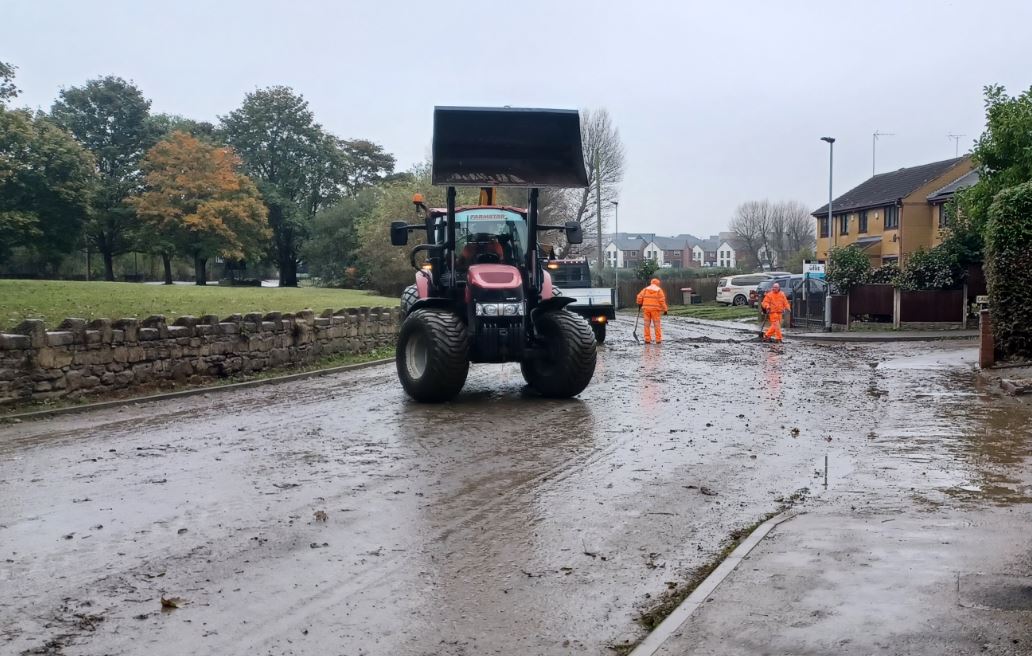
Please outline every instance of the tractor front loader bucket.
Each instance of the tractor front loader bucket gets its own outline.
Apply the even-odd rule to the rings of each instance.
[[[501,108],[435,107],[434,119],[432,183],[436,185],[490,187],[554,187],[571,188],[588,186],[582,150],[579,114],[574,110]]]

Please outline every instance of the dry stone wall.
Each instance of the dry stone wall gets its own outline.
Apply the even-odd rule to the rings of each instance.
[[[217,316],[179,317],[169,324],[163,315],[144,319],[98,320],[66,319],[53,331],[46,330],[43,320],[25,320],[9,333],[0,334],[0,405],[63,398],[73,398],[134,388],[167,387],[311,362],[320,357],[333,354],[362,354],[395,342],[400,322],[399,308],[355,308],[336,311],[283,313],[235,315],[221,319]]]

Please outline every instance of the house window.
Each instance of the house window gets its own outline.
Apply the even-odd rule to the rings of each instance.
[[[882,257],[882,265],[894,264],[898,264],[898,257],[892,256],[894,257]]]
[[[849,229],[848,231],[849,214],[844,214],[839,216],[839,235],[848,235]]]
[[[638,253],[635,249],[634,251],[628,251],[627,254],[632,257],[637,257]]]
[[[858,233],[867,233],[868,229],[868,219],[867,210],[863,210],[859,212],[858,219]]]
[[[886,207],[884,211],[885,212],[884,229],[894,229],[899,227],[899,207],[894,205]]]
[[[942,204],[938,205],[939,218],[938,223],[939,228],[942,229],[946,228],[948,224],[948,220],[947,203]]]
[[[828,219],[829,218],[825,217],[818,220],[821,238],[827,238],[829,235],[829,228]]]

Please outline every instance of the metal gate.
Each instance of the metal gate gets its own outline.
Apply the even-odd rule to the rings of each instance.
[[[793,310],[790,315],[791,327],[809,330],[822,330],[824,326],[825,298],[825,287],[823,281],[815,279],[806,279],[793,298]]]

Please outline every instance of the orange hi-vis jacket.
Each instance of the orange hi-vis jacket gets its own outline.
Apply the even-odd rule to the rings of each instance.
[[[771,291],[765,294],[762,303],[762,308],[770,314],[779,315],[790,309],[790,303],[783,291]]]
[[[655,280],[651,284],[643,289],[637,296],[637,304],[642,306],[643,311],[649,311],[666,312],[668,309],[665,293]]]

